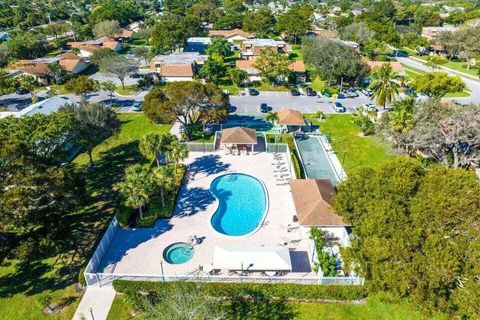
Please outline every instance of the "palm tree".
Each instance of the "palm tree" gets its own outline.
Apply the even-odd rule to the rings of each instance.
[[[164,166],[160,167],[152,168],[151,175],[152,182],[155,187],[160,190],[160,194],[163,208],[164,206],[165,208],[164,192],[172,189],[174,185],[175,179],[175,175],[170,166]]]
[[[266,116],[265,120],[271,123],[273,124],[271,125],[275,125],[278,120],[279,120],[278,115],[278,113],[276,112],[268,112],[268,114]]]
[[[394,102],[394,110],[390,115],[390,119],[389,123],[391,128],[396,132],[400,134],[404,133],[408,131],[412,128],[413,124],[413,114],[415,107],[415,99],[412,97],[408,97],[402,100]]]
[[[148,178],[148,169],[140,165],[136,164],[131,166],[127,168],[125,172],[125,176],[119,187],[120,192],[125,199],[125,205],[134,209],[138,207],[140,219],[143,219],[143,212],[142,208],[149,200],[149,194],[151,190],[151,184]]]
[[[155,160],[157,165],[160,166],[160,163],[158,157],[160,153],[168,152],[170,150],[170,146],[172,142],[175,138],[173,135],[169,134],[148,133],[147,135],[143,136],[140,142],[139,146],[139,150],[142,155],[147,159],[151,160],[151,161]]]
[[[370,86],[377,105],[382,105],[384,109],[388,103],[394,102],[399,93],[399,86],[398,82],[402,77],[398,73],[394,72],[390,64],[385,63],[379,68],[374,71],[372,75],[373,80]]]
[[[181,143],[176,139],[171,142],[170,146],[170,150],[168,152],[168,157],[174,162],[175,168],[175,174],[177,171],[177,166],[180,162],[188,157],[188,149],[186,145]]]

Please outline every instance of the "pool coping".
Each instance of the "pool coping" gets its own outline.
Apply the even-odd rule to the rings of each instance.
[[[235,174],[240,174],[245,175],[251,177],[259,182],[264,190],[265,194],[266,207],[261,219],[257,227],[252,231],[246,234],[237,236],[230,235],[220,232],[214,228],[211,222],[213,217],[218,210],[220,201],[214,193],[209,190],[212,195],[215,199],[217,203],[216,209],[212,213],[209,218],[209,227],[215,232],[219,234],[219,235],[228,239],[241,239],[246,238],[254,234],[262,227],[265,220],[269,212],[269,206],[270,208],[269,199],[269,194],[265,184],[262,180],[252,175],[246,173],[238,172],[231,172],[223,174],[216,176],[210,183],[210,187],[215,179],[228,175]]]

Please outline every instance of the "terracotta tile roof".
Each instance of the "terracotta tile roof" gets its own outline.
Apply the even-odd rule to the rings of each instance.
[[[84,62],[82,58],[72,53],[68,52],[59,56],[60,58],[59,63],[65,70],[69,72],[73,72],[78,64]]]
[[[405,73],[405,70],[401,64],[397,61],[386,62],[378,61],[368,61],[370,60],[366,61],[367,65],[372,69],[379,68],[385,64],[390,64],[392,68],[393,71],[399,73]]]
[[[102,47],[108,48],[113,50],[118,46],[119,42],[114,40],[107,40],[103,42]]]
[[[13,67],[16,69],[29,74],[40,76],[46,76],[48,73],[48,63],[36,61],[26,60],[20,60],[15,63]]]
[[[121,38],[130,38],[132,37],[134,32],[133,31],[124,29],[125,28],[120,28],[114,35],[113,37],[116,39]]]
[[[249,75],[259,75],[260,73],[260,71],[253,66],[254,62],[254,60],[236,60],[235,64],[238,69],[246,71],[248,74]]]
[[[230,37],[238,35],[246,38],[251,38],[255,36],[255,34],[253,33],[247,32],[237,28],[238,29],[228,30],[211,30],[209,31],[209,35],[210,37],[217,36]]]
[[[286,125],[297,126],[301,126],[305,125],[305,121],[302,114],[299,111],[290,109],[282,109],[277,111],[278,121],[279,124]]]
[[[97,45],[87,44],[83,44],[78,47],[78,49],[92,53],[102,48],[101,46]]]
[[[191,64],[168,64],[160,66],[159,71],[160,75],[166,77],[192,77],[194,73],[193,68]]]
[[[304,73],[306,70],[305,71],[305,66],[303,61],[294,61],[289,65],[289,69],[294,72]]]
[[[335,213],[331,207],[332,198],[335,192],[335,188],[329,180],[301,179],[290,180],[290,185],[299,223],[304,226],[321,226],[325,227],[330,226],[346,226],[341,217]]]
[[[235,127],[222,130],[220,144],[257,144],[256,130],[248,128],[242,127]]]
[[[307,34],[315,35],[315,36],[323,38],[335,38],[338,36],[338,32],[334,30],[320,29],[319,30],[315,30],[307,31]]]

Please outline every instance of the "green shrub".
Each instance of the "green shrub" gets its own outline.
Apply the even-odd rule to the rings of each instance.
[[[131,217],[134,213],[133,209],[130,208],[125,206],[122,204],[121,203],[117,209],[116,214],[117,220],[119,224],[121,227],[125,227],[129,222]]]
[[[86,286],[87,284],[84,276],[85,268],[81,268],[78,275],[78,283],[82,286]]]
[[[185,286],[198,287],[202,294],[206,296],[217,297],[231,297],[241,295],[266,295],[279,298],[316,299],[349,300],[357,300],[366,297],[366,290],[364,286],[328,285],[313,285],[290,283],[254,283],[250,282],[238,283],[210,282],[206,283],[190,282],[180,282],[176,281],[170,282],[158,282],[136,281],[115,280],[113,284],[115,290],[129,295],[139,292],[154,292],[162,295],[166,292],[172,290],[177,290],[181,286]]]
[[[289,136],[286,136],[286,142],[289,148],[292,161],[297,179],[303,179],[306,177],[305,176],[299,155],[294,143],[293,138],[291,135],[287,135]]]
[[[326,244],[324,237],[324,232],[320,229],[316,227],[310,228],[310,236],[314,243],[317,256],[317,260],[314,265],[314,271],[317,272],[319,268],[321,268],[324,276],[327,277],[334,277],[338,275],[336,271],[335,265],[336,259],[328,253],[324,251]]]

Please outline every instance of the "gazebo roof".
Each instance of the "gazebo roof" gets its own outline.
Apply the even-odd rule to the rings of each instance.
[[[294,201],[298,219],[300,224],[306,226],[321,226],[325,227],[332,226],[347,226],[341,217],[335,213],[331,207],[332,198],[335,192],[335,189],[330,180],[300,179],[290,180],[290,185]]]
[[[256,130],[248,128],[242,127],[232,127],[234,128],[223,129],[222,132],[220,142],[222,144],[257,144]]]
[[[278,123],[282,125],[300,126],[304,126],[305,125],[305,121],[300,111],[289,109],[282,109],[277,111],[278,119]]]

